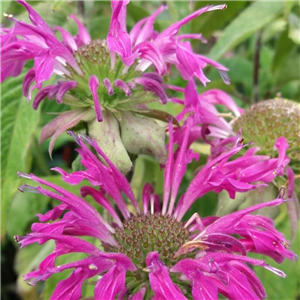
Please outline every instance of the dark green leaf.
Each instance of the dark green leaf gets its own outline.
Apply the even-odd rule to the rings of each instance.
[[[294,46],[294,44],[290,38],[288,36],[288,29],[284,30],[286,31],[283,31],[278,40],[276,46],[275,55],[272,64],[272,71],[275,72],[279,69],[284,61],[287,57]]]
[[[222,57],[225,53],[232,49],[241,42],[270,22],[278,15],[282,12],[283,6],[283,2],[272,2],[272,4],[265,2],[259,2],[261,1],[253,3],[248,7],[231,22],[225,29],[222,35],[218,40],[211,50],[208,56],[213,59],[217,60]]]
[[[227,9],[224,11],[214,11],[205,13],[198,18],[191,21],[192,32],[197,33],[202,33],[205,38],[209,38],[213,33],[214,31],[219,30],[225,25],[238,15],[243,8],[247,5],[247,1],[196,1],[195,4],[195,10],[199,9],[208,5],[218,5],[227,4]]]
[[[140,6],[135,4],[134,2],[130,2],[127,6],[127,12],[130,17],[136,22],[137,22],[141,19],[149,16],[149,11],[145,10],[140,4]]]
[[[5,231],[7,217],[12,198],[19,185],[19,181],[17,175],[17,171],[28,172],[31,164],[31,154],[29,151],[31,139],[37,128],[39,120],[39,111],[34,111],[31,106],[22,95],[22,83],[25,72],[22,72],[22,74],[16,78],[9,78],[2,84],[1,95],[1,141],[2,145],[1,154],[1,182],[2,186],[1,193],[1,209],[1,225],[2,235]]]
[[[295,53],[291,54],[290,54],[284,62],[280,69],[277,71],[275,75],[276,85],[280,87],[281,86],[288,83],[289,81],[298,80],[299,82],[300,74],[300,67],[299,54]]]

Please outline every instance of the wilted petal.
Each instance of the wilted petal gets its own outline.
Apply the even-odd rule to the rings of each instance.
[[[58,136],[76,125],[81,121],[89,121],[92,119],[93,115],[93,111],[90,109],[77,109],[77,110],[66,112],[60,115],[53,120],[45,126],[43,128],[41,132],[40,141],[39,140],[40,143],[47,139],[47,138],[51,137],[51,140],[49,146],[49,150],[50,156],[51,156],[54,145],[55,142]]]

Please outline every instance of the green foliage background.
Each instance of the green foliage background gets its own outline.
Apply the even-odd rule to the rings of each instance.
[[[169,9],[157,17],[155,28],[161,30],[195,10],[208,4],[228,4],[226,11],[215,11],[204,14],[183,27],[181,33],[201,33],[208,41],[207,45],[193,40],[194,50],[216,60],[230,68],[231,85],[225,85],[216,70],[208,68],[205,73],[211,81],[206,88],[199,84],[198,88],[199,92],[214,88],[222,89],[231,95],[240,106],[245,108],[258,100],[272,98],[279,92],[285,97],[300,102],[299,49],[300,25],[300,7],[298,1],[255,2],[245,1],[167,1]],[[54,287],[60,279],[67,277],[66,272],[50,278],[44,286],[39,284],[35,287],[31,287],[22,282],[22,275],[37,266],[46,253],[51,251],[53,247],[51,243],[44,246],[33,245],[19,252],[17,243],[13,244],[13,234],[24,235],[30,231],[30,224],[36,220],[35,214],[45,212],[51,205],[51,200],[32,193],[20,194],[16,188],[25,181],[17,178],[16,171],[33,172],[39,176],[64,186],[74,193],[79,193],[79,186],[68,186],[55,174],[49,171],[50,167],[60,166],[66,169],[70,168],[62,157],[62,153],[66,147],[73,147],[70,137],[66,135],[61,136],[55,146],[54,161],[49,160],[47,141],[39,147],[38,142],[41,127],[54,117],[46,112],[58,113],[68,108],[46,100],[39,110],[35,111],[22,95],[22,85],[23,73],[20,77],[7,79],[1,86],[1,211],[2,269],[5,274],[14,269],[19,276],[14,289],[23,299],[36,299],[41,293],[44,299],[48,299]],[[110,3],[103,1],[86,1],[83,11],[80,2],[62,1],[28,1],[44,18],[51,26],[59,25],[76,35],[76,25],[66,17],[72,13],[76,14],[86,25],[93,39],[105,38],[107,34],[111,15]],[[257,274],[262,280],[270,299],[300,299],[299,264],[287,261],[278,267],[289,276],[284,280],[263,269],[257,269]],[[154,184],[158,193],[163,191],[163,173],[155,161],[147,157],[140,157],[136,163],[135,174],[132,180],[133,189],[137,196],[141,196],[141,187],[146,181]],[[132,1],[128,6],[127,24],[129,30],[138,20],[151,14],[163,2],[159,1]],[[194,204],[190,213],[197,211],[202,217],[215,213],[217,201],[217,195],[210,193]],[[184,192],[196,168],[205,161],[209,151],[206,145],[198,144],[194,146],[201,154],[200,162],[191,164],[180,189]],[[29,20],[23,7],[12,1],[1,1],[1,13],[10,13],[20,20]],[[276,222],[280,230],[289,236],[289,229],[284,208]],[[255,66],[254,55],[258,51],[260,55],[258,74],[258,93],[256,93],[253,77]],[[169,104],[162,108],[155,103],[154,108],[163,109],[175,115],[181,110],[178,106]],[[17,297],[15,292],[10,293],[11,286],[2,285],[3,299],[11,299],[9,295]],[[175,76],[170,78],[171,83],[184,87],[187,83],[180,78]],[[299,254],[299,236],[292,245],[295,252]],[[12,248],[17,252],[12,266],[10,252]],[[3,18],[2,25],[11,26],[10,20]],[[86,286],[85,291],[86,295],[91,295],[91,290]],[[261,47],[257,47],[257,39],[261,39]]]

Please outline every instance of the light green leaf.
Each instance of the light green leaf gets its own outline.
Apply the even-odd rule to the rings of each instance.
[[[210,52],[208,56],[213,59],[217,60],[223,55],[227,52],[232,49],[238,44],[247,38],[252,34],[257,31],[270,22],[278,15],[279,15],[283,8],[283,2],[272,2],[272,4],[266,2],[262,2],[254,2],[232,21],[225,29],[222,35],[217,42],[213,47]]]
[[[1,1],[1,18],[4,12],[5,13],[9,13],[8,10],[11,3],[11,1]]]
[[[183,3],[182,1],[178,1],[170,0],[172,1],[168,1],[167,6],[168,4],[168,11],[171,17],[169,20],[169,22],[168,26],[184,18],[188,15],[192,13],[192,4],[190,3]],[[181,28],[181,33],[190,33],[191,31],[191,24],[190,22],[186,24]]]
[[[57,11],[58,8],[59,10],[60,6],[66,1],[55,0],[52,7],[52,11],[55,12]]]
[[[55,247],[55,243],[52,241],[50,241],[43,245],[36,244],[38,243],[29,245],[24,248],[19,250],[16,256],[14,269],[18,274],[17,282],[16,283],[18,291],[22,297],[22,299],[27,300],[38,299],[38,288],[35,286],[31,286],[26,282],[24,282],[24,278],[23,276],[27,273],[37,269],[42,260],[53,251]]]
[[[7,232],[8,236],[12,239],[14,235],[24,235],[30,227],[30,221],[38,222],[38,218],[34,216],[38,213],[44,213],[49,200],[48,198],[36,193],[24,192],[26,193],[17,192],[15,196],[10,203],[12,203],[9,211],[7,223]],[[28,184],[32,184],[29,181]]]
[[[2,186],[1,193],[1,234],[4,234],[6,227],[6,222],[11,200],[19,185],[19,181],[17,175],[17,171],[28,172],[31,164],[31,155],[29,151],[31,139],[35,131],[36,131],[39,120],[39,111],[34,111],[31,106],[22,95],[22,83],[25,72],[22,72],[22,74],[16,78],[9,78],[2,84],[1,95],[1,142],[2,146],[1,151],[1,182]]]
[[[300,17],[293,13],[290,13],[288,18],[289,24],[289,38],[293,40],[294,42],[295,43],[299,45],[300,43],[300,29],[299,27]]]
[[[284,1],[284,18],[287,18],[294,5],[298,4],[299,6],[299,2],[295,0],[293,1]]]

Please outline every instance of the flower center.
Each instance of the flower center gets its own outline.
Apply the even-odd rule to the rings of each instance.
[[[251,141],[255,143],[255,145],[260,147],[260,153],[270,155],[274,157],[276,156],[277,151],[273,149],[276,139],[282,136],[286,138],[289,144],[289,149],[287,150],[287,154],[290,158],[292,164],[299,162],[300,156],[300,142],[299,133],[300,135],[299,125],[300,105],[293,101],[285,99],[277,99],[267,100],[254,105],[235,121],[233,127],[236,132],[242,127],[242,134],[246,141]]]
[[[81,47],[76,51],[74,55],[78,64],[84,75],[80,75],[67,65],[68,74],[67,79],[76,81],[77,87],[70,90],[64,99],[64,103],[74,107],[88,107],[94,105],[92,94],[88,84],[90,76],[95,75],[99,81],[98,96],[102,109],[108,109],[114,113],[118,111],[136,110],[137,104],[152,102],[158,100],[158,97],[149,91],[145,91],[144,87],[135,83],[135,79],[141,76],[141,72],[135,69],[136,63],[129,68],[124,65],[118,54],[112,57],[109,51],[105,40],[95,40]]]
[[[120,247],[103,246],[107,252],[118,252],[126,254],[133,262],[137,268],[137,272],[126,272],[126,285],[132,293],[142,285],[148,284],[148,275],[145,262],[147,254],[153,251],[158,251],[160,258],[167,267],[170,267],[176,264],[176,262],[183,258],[181,255],[175,257],[175,254],[183,244],[189,240],[190,234],[188,229],[184,228],[182,223],[177,222],[172,216],[164,216],[159,213],[154,213],[156,214],[138,215],[133,217],[123,223],[123,228],[117,228],[114,236]],[[174,274],[174,282],[178,281]],[[185,255],[187,258],[189,255]]]
[[[109,249],[109,251],[116,252],[121,252],[130,257],[137,267],[144,268],[146,267],[145,262],[146,257],[149,252],[156,251],[160,254],[160,257],[166,266],[172,266],[175,262],[175,254],[179,249],[189,238],[190,234],[188,230],[183,227],[182,223],[177,222],[172,216],[164,216],[159,213],[148,215],[137,215],[128,220],[123,223],[123,228],[117,229],[114,237],[120,246],[113,249]]]

